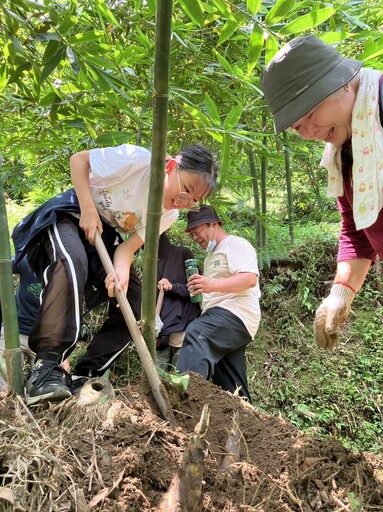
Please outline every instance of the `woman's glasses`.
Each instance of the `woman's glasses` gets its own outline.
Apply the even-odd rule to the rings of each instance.
[[[177,175],[179,192],[176,196],[174,200],[175,204],[180,208],[187,209],[198,212],[200,209],[200,207],[197,200],[193,199],[188,192],[182,191],[181,188],[180,174],[178,168],[176,169]]]

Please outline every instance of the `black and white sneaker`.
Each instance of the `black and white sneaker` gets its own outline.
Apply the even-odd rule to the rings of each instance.
[[[72,394],[70,388],[70,376],[55,360],[40,360],[37,361],[35,366],[28,379],[26,386],[26,401],[27,405],[32,405],[47,401],[51,402],[60,401],[71,396]]]
[[[71,390],[73,395],[78,394],[84,385],[90,378],[90,377],[74,375],[72,373],[71,380]]]

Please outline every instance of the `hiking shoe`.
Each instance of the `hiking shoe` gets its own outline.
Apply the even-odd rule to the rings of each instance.
[[[26,385],[26,401],[27,405],[32,405],[46,401],[60,401],[72,395],[68,384],[70,380],[69,374],[54,360],[38,360],[34,369],[31,373]]]
[[[74,375],[72,375],[71,378],[71,388],[72,394],[78,394],[84,385],[90,378],[90,377]]]

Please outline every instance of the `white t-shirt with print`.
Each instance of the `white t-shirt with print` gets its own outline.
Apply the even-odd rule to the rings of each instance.
[[[109,224],[128,234],[136,232],[144,242],[145,238],[147,207],[149,191],[151,153],[146,149],[138,146],[126,144],[115,147],[99,148],[90,150],[90,186],[93,199],[100,216]],[[167,229],[174,223],[178,216],[178,210],[167,210],[163,208],[160,223],[160,234]]]
[[[259,276],[259,272],[256,252],[252,245],[246,240],[240,237],[234,235],[230,235],[224,239],[214,248],[213,252],[206,257],[204,264],[204,275],[209,278],[216,279],[226,278],[239,273],[253,273]],[[203,312],[212,307],[218,306],[227,309],[241,319],[252,337],[256,334],[259,324],[261,316],[259,302],[260,295],[261,296],[258,279],[257,284],[241,293],[228,293],[216,292],[203,294],[202,310]]]

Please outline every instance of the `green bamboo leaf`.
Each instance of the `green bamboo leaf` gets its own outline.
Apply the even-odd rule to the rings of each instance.
[[[214,102],[207,92],[206,94],[205,92],[205,104],[208,112],[214,124],[219,127],[220,125],[220,118],[218,110]]]
[[[10,11],[4,4],[2,7],[3,12],[5,16],[6,24],[8,29],[12,34],[16,33],[19,24],[24,25],[24,19],[18,15],[14,12]],[[14,23],[15,20],[18,23]]]
[[[93,64],[97,66],[98,67],[105,69],[109,69],[113,67],[113,64],[109,63],[108,59],[102,56],[98,55],[97,55],[93,52],[89,51],[89,52],[84,51],[80,53],[82,60]]]
[[[62,46],[58,51],[47,60],[39,77],[38,76],[39,82],[41,85],[46,79],[54,70],[63,59],[65,58],[66,50],[65,46]]]
[[[101,90],[108,93],[111,89],[115,91],[120,95],[127,100],[131,100],[130,99],[121,87],[126,87],[126,83],[120,80],[114,76],[97,67],[98,66],[93,66],[88,62],[86,66],[86,70],[88,73],[88,77],[90,80],[91,85],[97,85]]]
[[[291,15],[291,11],[295,3],[295,0],[278,0],[268,13],[265,19],[266,25],[269,26],[277,23],[281,20],[285,18],[289,15]]]
[[[252,33],[250,37],[248,53],[248,58],[247,71],[249,77],[257,63],[262,51],[264,39],[264,32],[262,28],[258,24],[254,24]]]
[[[80,72],[80,66],[75,53],[71,47],[69,46],[68,45],[66,52],[72,69],[75,75],[78,75]]]
[[[70,46],[75,46],[76,44],[80,44],[87,43],[93,41],[100,41],[102,36],[103,36],[104,32],[97,30],[93,30],[91,31],[90,31],[74,35],[68,39],[68,44],[69,42]]]
[[[83,119],[79,119],[71,120],[65,119],[60,122],[60,125],[64,125],[69,126],[69,127],[78,129],[83,130],[85,129],[85,125]]]
[[[349,12],[345,11],[342,11],[342,13],[348,21],[349,26],[353,27],[358,27],[362,30],[371,30],[371,27],[362,21],[357,17],[356,16],[352,16]],[[381,9],[380,5],[378,9]]]
[[[233,70],[231,66],[227,60],[220,54],[214,49],[213,48],[213,53],[214,53],[219,63],[226,72],[230,74],[233,74]]]
[[[3,46],[3,56],[5,60],[8,60],[9,64],[10,64],[14,63],[16,52],[13,44],[9,39]]]
[[[184,104],[184,108],[199,126],[210,127],[211,123],[211,120],[202,112],[196,108],[191,106],[187,104]]]
[[[209,130],[207,130],[206,133],[207,133],[220,144],[222,143],[223,137],[221,133],[217,131]]]
[[[3,63],[0,68],[0,92],[1,92],[5,89],[7,82],[7,66]]]
[[[39,104],[41,106],[47,107],[61,100],[61,98],[57,95],[55,91],[50,91],[50,92],[41,98],[40,97]]]
[[[230,160],[230,152],[231,138],[229,133],[225,133],[223,136],[223,140],[221,148],[220,174],[220,178],[221,182],[226,175],[229,168]]]
[[[278,43],[276,39],[273,35],[269,34],[268,35],[266,42],[265,65],[266,64],[267,65],[275,54],[277,53],[278,49]]]
[[[157,0],[147,0],[147,3],[153,14],[156,13],[156,6]]]
[[[57,25],[59,21],[59,15],[57,10],[52,6],[49,10],[49,18],[53,23]],[[62,14],[63,13],[60,13],[60,17]]]
[[[199,0],[180,0],[180,3],[187,14],[191,20],[197,24],[201,29],[204,25],[204,17]]]
[[[247,0],[247,8],[250,14],[254,16],[255,15],[257,14],[259,10],[262,3],[262,0]]]
[[[73,15],[66,15],[59,25],[57,32],[62,35],[67,35],[74,26],[78,24],[78,17]]]
[[[383,46],[377,47],[374,44],[372,47],[367,50],[366,48],[365,52],[357,59],[364,61],[366,61],[374,59],[379,56],[383,54]]]
[[[97,134],[91,124],[85,119],[84,118],[84,122],[89,133],[91,137],[95,139],[97,136]]]
[[[52,40],[51,42],[50,40],[46,46],[42,59],[42,63],[45,64],[55,57],[59,50],[61,46],[61,42],[60,42],[56,40]]]
[[[242,105],[238,105],[234,107],[233,107],[225,119],[224,123],[224,127],[225,131],[229,131],[233,129],[236,126],[240,119],[242,115],[243,110],[243,106]]]
[[[322,23],[332,16],[337,10],[333,8],[324,8],[322,9],[313,9],[310,13],[300,17],[290,23],[282,28],[279,32],[280,35],[297,34],[304,31],[312,28]]]
[[[225,18],[229,21],[236,23],[236,20],[231,11],[229,2],[226,1],[228,0],[212,0],[213,3],[224,18]]]
[[[136,137],[135,133],[124,132],[120,132],[116,131],[117,132],[107,132],[100,135],[95,139],[95,143],[100,146],[113,146],[122,144],[130,142]]]
[[[327,43],[331,45],[343,41],[353,35],[349,32],[339,31],[332,31],[334,32],[329,32],[323,33],[319,35],[320,39]]]
[[[31,69],[32,65],[30,61],[23,61],[10,75],[8,82],[8,84],[15,83],[18,79],[23,77],[24,71],[28,71]]]
[[[53,33],[45,32],[46,33],[31,34],[30,37],[33,41],[34,40],[42,42],[52,41],[53,40],[61,42],[62,40],[61,36],[57,33]]]
[[[13,44],[14,49],[18,52],[24,55],[26,55],[26,53],[23,47],[20,42],[15,36],[11,35],[10,38]]]
[[[225,24],[220,34],[220,36],[218,42],[218,46],[230,38],[235,31],[239,28],[240,24],[240,23],[236,21],[234,22],[230,20],[228,20]]]
[[[330,31],[335,31],[337,29],[338,23],[337,21],[333,16],[329,21],[328,27]]]
[[[113,25],[117,27],[122,28],[120,23],[118,19],[114,16],[113,12],[109,9],[106,2],[97,2],[96,10],[97,10],[100,16],[101,17],[109,24]]]

